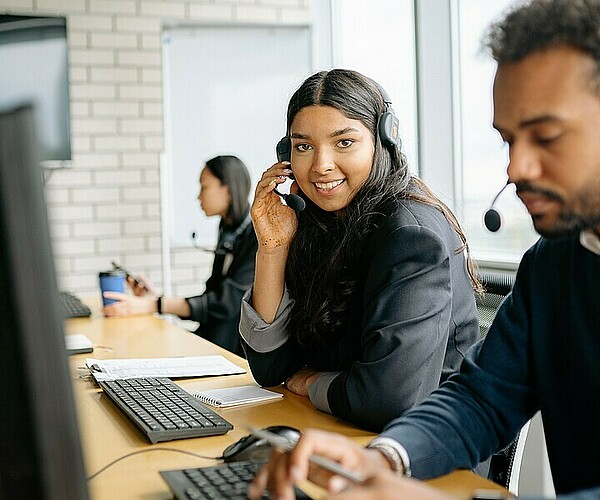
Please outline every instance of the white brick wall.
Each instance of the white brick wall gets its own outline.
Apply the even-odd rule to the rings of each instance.
[[[97,272],[109,268],[112,260],[118,261],[128,268],[144,273],[160,290],[162,286],[159,166],[159,156],[164,147],[161,31],[163,24],[176,22],[199,23],[305,23],[309,21],[309,0],[0,0],[0,13],[43,15],[61,15],[67,17],[72,130],[73,170],[56,170],[47,177],[46,192],[59,287],[81,294],[98,294]],[[171,258],[174,295],[183,296],[201,293],[212,264],[212,255],[195,249],[173,249]]]

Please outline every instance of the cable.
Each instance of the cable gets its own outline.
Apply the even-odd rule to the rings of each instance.
[[[209,460],[222,460],[224,457],[210,457],[183,450],[165,447],[156,447],[154,448],[150,448],[129,453],[114,460],[87,478],[87,481],[90,481],[112,466],[125,459],[135,455],[153,451],[169,451],[176,452],[192,456],[197,458]]]

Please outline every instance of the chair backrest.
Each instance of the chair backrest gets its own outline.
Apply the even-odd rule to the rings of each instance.
[[[524,448],[530,422],[527,422],[522,428],[517,436],[507,447],[493,455],[490,460],[489,479],[505,487],[514,495],[518,495],[519,478]],[[514,274],[498,272],[480,272],[479,277],[485,287],[485,292],[476,298],[479,320],[480,333],[482,337],[486,336],[499,307],[506,296],[510,291],[514,283]]]
[[[526,440],[530,424],[529,420],[521,429],[515,439],[505,448],[491,457],[488,479],[493,481],[509,490],[513,495],[518,496],[520,473]]]
[[[475,299],[476,301],[479,319],[480,336],[485,338],[499,307],[506,295],[500,295],[486,291]]]
[[[483,294],[477,296],[476,300],[479,318],[479,325],[481,337],[485,337],[500,305],[512,288],[515,279],[513,274],[498,272],[485,271],[479,273],[479,278],[483,285],[485,290]]]

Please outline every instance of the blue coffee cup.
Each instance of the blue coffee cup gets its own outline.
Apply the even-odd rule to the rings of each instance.
[[[99,283],[104,307],[105,306],[118,301],[104,297],[104,292],[108,291],[112,291],[124,293],[125,291],[125,279],[126,277],[124,273],[118,270],[99,272]]]

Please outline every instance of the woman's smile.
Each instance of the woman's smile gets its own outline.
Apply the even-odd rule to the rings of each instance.
[[[296,180],[301,189],[317,206],[326,211],[335,212],[346,208],[368,178],[372,168],[374,152],[374,141],[371,131],[360,121],[348,117],[335,108],[328,106],[308,106],[297,112],[290,129],[290,134],[292,141],[292,169]]]

